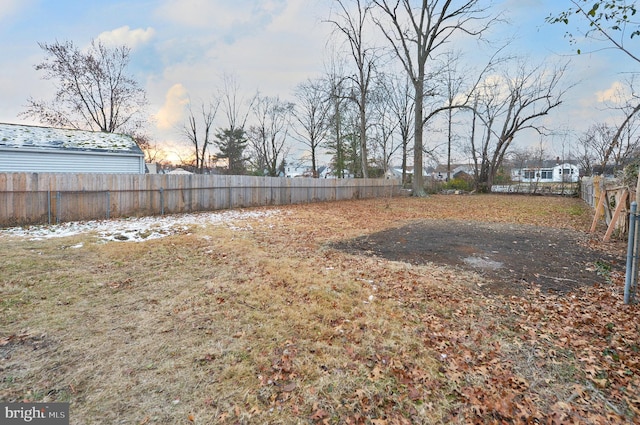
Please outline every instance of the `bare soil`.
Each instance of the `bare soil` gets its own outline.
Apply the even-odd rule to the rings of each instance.
[[[534,285],[539,285],[543,291],[565,293],[576,289],[581,286],[606,283],[611,272],[616,271],[623,272],[625,263],[620,243],[609,245],[606,251],[594,247],[598,244],[593,235],[574,230],[508,223],[487,223],[453,220],[420,220],[401,227],[386,230],[335,244],[334,247],[356,254],[370,255],[417,265],[435,264],[452,266],[457,269],[477,272],[485,278],[484,288],[488,291],[504,295],[522,295]]]

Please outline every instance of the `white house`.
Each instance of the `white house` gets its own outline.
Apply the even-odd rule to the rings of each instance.
[[[579,178],[579,169],[578,165],[569,162],[559,163],[556,161],[543,161],[542,165],[537,167],[529,167],[515,168],[511,170],[511,179],[515,182],[531,183],[536,182],[543,183],[578,182]]]
[[[401,179],[402,177],[402,170],[401,168],[393,167],[389,167],[385,173],[385,178],[388,179]]]
[[[285,169],[285,173],[286,177],[312,177],[312,172],[310,167],[306,165],[297,163],[291,164],[286,164]]]
[[[43,127],[0,123],[0,172],[41,172],[64,173],[103,173],[136,174],[145,173],[144,154],[133,139],[129,136],[119,134]]]

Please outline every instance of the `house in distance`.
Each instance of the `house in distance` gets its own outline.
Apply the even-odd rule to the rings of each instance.
[[[85,173],[145,174],[144,154],[132,137],[120,134],[44,127],[24,125],[0,123],[0,172]]]
[[[561,161],[558,157],[555,161],[549,160],[533,165],[524,164],[519,168],[513,168],[511,171],[511,179],[515,182],[531,183],[535,182],[546,183],[574,183],[579,181],[579,168],[575,161]]]

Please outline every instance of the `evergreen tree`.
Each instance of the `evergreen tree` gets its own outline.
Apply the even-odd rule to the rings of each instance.
[[[246,173],[244,153],[248,141],[246,137],[244,129],[240,128],[235,129],[223,129],[216,134],[217,144],[221,152],[220,157],[228,159],[228,174],[233,175],[241,175]]]

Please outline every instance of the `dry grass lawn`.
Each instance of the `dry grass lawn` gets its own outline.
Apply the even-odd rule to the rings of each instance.
[[[483,293],[476,274],[436,265],[418,266],[350,255],[330,248],[329,243],[399,226],[416,219],[445,218],[558,226],[584,231],[591,225],[591,211],[580,200],[487,195],[384,199],[281,207],[279,214],[225,226],[211,226],[152,241],[101,243],[95,234],[36,241],[4,237],[0,242],[0,401],[69,401],[71,424],[240,424],[349,423],[357,424],[444,423],[630,423],[638,419],[639,342],[637,329],[623,329],[619,321],[637,322],[638,308],[622,306],[620,282],[573,295],[573,303],[533,291],[525,298],[506,298]],[[600,343],[598,338],[606,338],[610,352],[587,350]],[[582,308],[573,323],[562,312]],[[606,308],[607,318],[597,317]]]

